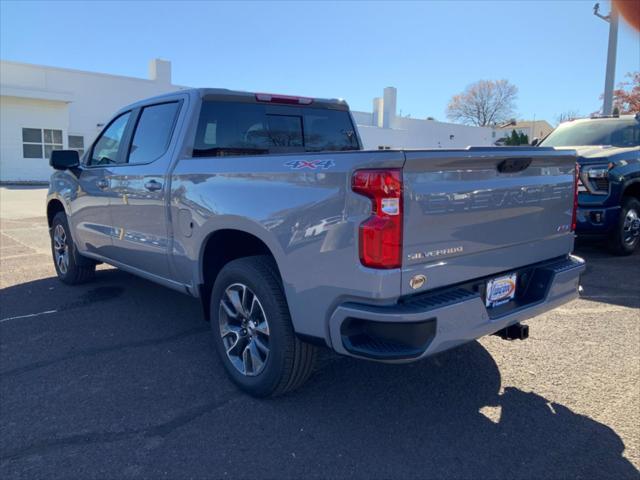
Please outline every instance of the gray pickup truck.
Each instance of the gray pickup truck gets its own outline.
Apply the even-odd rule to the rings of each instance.
[[[576,298],[584,262],[573,254],[576,205],[576,152],[546,148],[471,147],[466,149],[364,151],[345,101],[194,88],[135,103],[119,111],[80,160],[77,151],[53,151],[50,161],[54,169],[46,206],[55,267],[60,280],[71,285],[91,279],[97,263],[104,262],[200,299],[213,331],[215,348],[232,380],[243,390],[255,396],[279,395],[300,386],[311,374],[318,348],[324,345],[343,355],[386,362],[411,362],[492,333],[508,339],[526,338],[529,329],[519,322]]]

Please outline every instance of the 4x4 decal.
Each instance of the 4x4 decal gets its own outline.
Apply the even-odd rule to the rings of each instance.
[[[333,160],[294,160],[283,164],[293,170],[308,169],[314,170],[319,169],[328,169],[336,165]]]

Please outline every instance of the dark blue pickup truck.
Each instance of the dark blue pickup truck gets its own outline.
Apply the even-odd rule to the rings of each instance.
[[[622,255],[632,254],[640,243],[640,114],[611,117],[600,117],[575,120],[563,123],[538,145],[549,147],[568,147],[577,151],[579,171],[577,223],[576,232],[579,237],[600,237],[606,239],[612,252]]]

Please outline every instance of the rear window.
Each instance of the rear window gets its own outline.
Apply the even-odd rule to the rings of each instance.
[[[359,149],[357,138],[349,113],[345,111],[305,107],[296,107],[227,102],[203,102],[194,145],[194,156],[256,155],[272,153],[283,153],[313,151],[342,151]]]

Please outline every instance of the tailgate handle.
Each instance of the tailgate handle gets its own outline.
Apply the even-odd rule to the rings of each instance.
[[[532,161],[532,158],[508,158],[500,162],[497,166],[497,170],[502,173],[513,173],[522,171],[529,167]]]

